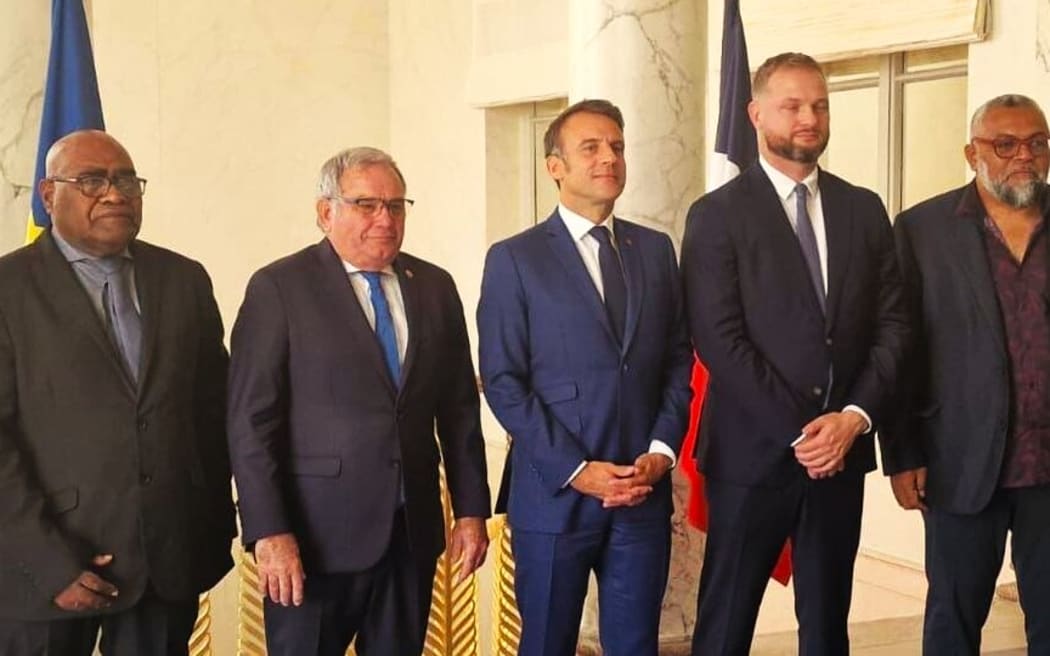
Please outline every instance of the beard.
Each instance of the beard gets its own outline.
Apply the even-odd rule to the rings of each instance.
[[[986,161],[978,160],[977,173],[978,182],[994,197],[1001,202],[1011,207],[1019,209],[1029,208],[1040,202],[1043,184],[1038,178],[1035,171],[1029,181],[1011,184],[1006,175],[996,181],[991,178]]]
[[[796,145],[790,138],[767,134],[765,136],[767,146],[771,152],[790,161],[806,164],[815,164],[827,146],[830,134],[826,132],[821,137],[820,142],[812,146],[804,146]]]

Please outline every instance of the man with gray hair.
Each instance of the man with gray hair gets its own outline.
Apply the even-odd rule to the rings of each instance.
[[[354,638],[357,654],[419,654],[424,646],[436,560],[446,546],[438,463],[443,460],[455,521],[448,547],[462,580],[483,563],[488,543],[484,522],[491,512],[477,390],[461,303],[452,278],[442,269],[400,251],[409,207],[404,178],[391,156],[374,148],[354,148],[335,155],[321,169],[316,210],[322,241],[264,267],[251,278],[231,338],[229,438],[245,544],[255,555],[263,595],[268,654],[342,656]]]
[[[928,590],[924,634],[924,654],[977,655],[1009,532],[1022,607],[1025,612],[1029,654],[1050,654],[1050,456],[1050,329],[1047,220],[1050,212],[1046,181],[1050,162],[1047,121],[1040,107],[1029,98],[1014,94],[995,97],[976,110],[964,154],[977,179],[962,187],[928,200],[899,215],[895,229],[911,319],[916,332],[916,351],[906,362],[897,419],[882,429],[883,460],[898,502],[906,509],[922,509],[925,525]]]

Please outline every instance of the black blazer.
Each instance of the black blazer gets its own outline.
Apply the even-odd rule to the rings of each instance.
[[[81,283],[47,231],[34,243],[0,258],[0,618],[39,621],[75,616],[52,605],[53,597],[76,578],[95,554],[112,553],[115,560],[101,572],[121,590],[111,612],[128,608],[140,598],[148,580],[161,598],[190,599],[215,584],[233,566],[229,548],[235,532],[223,419],[227,357],[222,341],[222,326],[207,274],[197,262],[138,240],[131,245],[143,326],[140,386],[137,392],[123,371],[118,354]]]
[[[799,436],[802,426],[823,412],[826,394],[828,410],[839,410],[848,403],[862,406],[877,426],[886,410],[908,334],[890,224],[878,196],[821,170],[819,180],[826,230],[828,266],[827,318],[822,313],[797,240],[770,179],[756,162],[728,184],[700,198],[689,210],[681,264],[692,341],[711,375],[702,415],[697,451],[700,468],[710,477],[743,484],[779,484],[802,472],[789,445]],[[848,469],[862,472],[874,469],[874,447],[870,436],[859,437],[845,460]],[[828,394],[829,368],[834,373]]]
[[[913,355],[907,359],[906,384],[901,386],[899,412],[893,422],[883,428],[882,455],[888,473],[928,466],[926,504],[951,513],[976,513],[986,506],[998,484],[1004,456],[1010,412],[1010,366],[1001,314],[985,247],[983,221],[986,213],[973,183],[925,201],[899,215],[895,229],[909,312],[917,337]],[[1050,202],[1044,203],[1043,217],[1050,221]]]
[[[338,255],[326,240],[268,265],[252,276],[232,334],[228,427],[244,540],[249,547],[259,538],[283,532],[295,533],[307,573],[359,572],[377,562],[388,546],[403,472],[405,508],[414,554],[419,558],[436,558],[444,548],[444,522],[439,489],[439,459],[443,458],[455,516],[488,517],[490,510],[478,394],[462,307],[452,278],[442,269],[402,252],[394,262],[405,306],[409,337],[399,390],[391,383],[377,339],[359,304]]]

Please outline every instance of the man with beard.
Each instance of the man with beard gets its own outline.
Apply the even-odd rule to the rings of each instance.
[[[1037,104],[1025,96],[1005,95],[990,100],[977,110],[971,122],[971,140],[963,149],[977,180],[905,211],[895,223],[909,314],[917,331],[916,348],[904,371],[899,418],[883,429],[883,456],[896,498],[905,509],[923,509],[926,537],[926,569],[929,582],[924,629],[924,654],[978,655],[982,627],[989,611],[1008,533],[1012,533],[1012,553],[1026,625],[1029,654],[1050,654],[1050,458],[1050,318],[1048,314],[1048,240],[1046,226],[1050,205],[1045,182],[1050,164],[1047,120]]]
[[[859,540],[865,474],[875,466],[872,432],[886,410],[909,334],[890,224],[878,196],[819,169],[816,163],[830,136],[827,84],[819,64],[805,54],[785,53],[768,59],[755,74],[749,116],[757,131],[760,159],[730,183],[700,198],[690,209],[682,249],[682,271],[691,339],[711,373],[696,454],[705,477],[710,524],[699,595],[693,654],[748,654],[766,581],[787,538],[792,541],[800,654],[848,654],[847,624],[854,562]]]

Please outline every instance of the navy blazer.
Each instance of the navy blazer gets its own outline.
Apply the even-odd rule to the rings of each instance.
[[[694,345],[711,374],[700,425],[696,456],[703,472],[710,477],[743,484],[782,484],[802,472],[790,446],[805,424],[826,411],[854,404],[863,407],[877,427],[886,410],[909,334],[890,224],[878,196],[821,170],[818,178],[825,221],[827,248],[827,315],[823,315],[795,234],[771,181],[757,162],[732,181],[697,200],[689,210],[682,252],[682,272],[690,329]],[[864,472],[874,468],[874,446],[870,434],[858,437],[846,459],[847,469]]]
[[[614,226],[628,290],[625,334],[622,343],[614,333],[601,298],[561,217],[556,210],[545,222],[492,246],[487,255],[477,316],[479,332],[479,358],[486,400],[513,441],[504,478],[509,487],[509,519],[514,529],[553,532],[605,526],[613,511],[602,509],[600,501],[564,485],[583,460],[595,460],[629,464],[648,450],[651,439],[660,439],[677,452],[687,425],[691,359],[673,247],[667,235],[618,218]],[[647,501],[636,507],[616,510],[631,518],[666,518],[672,511],[669,477],[663,478]]]
[[[392,383],[378,341],[355,295],[340,258],[326,240],[268,265],[252,276],[231,336],[230,398],[228,432],[244,540],[249,547],[261,537],[286,532],[295,533],[307,573],[359,572],[380,560],[389,542],[403,479],[406,517],[415,559],[436,558],[443,549],[445,525],[439,486],[439,459],[443,459],[455,516],[488,517],[490,509],[478,395],[461,303],[451,276],[440,268],[402,252],[394,262],[406,310],[408,341],[399,388]]]
[[[1010,364],[998,297],[987,257],[983,223],[986,213],[973,182],[928,200],[902,213],[896,220],[895,231],[911,321],[917,334],[913,355],[906,364],[907,384],[901,386],[899,413],[882,431],[882,457],[889,473],[928,466],[926,504],[950,513],[976,513],[985,507],[998,486],[1005,451],[1011,408]],[[1043,218],[1050,221],[1050,195],[1044,186]]]

